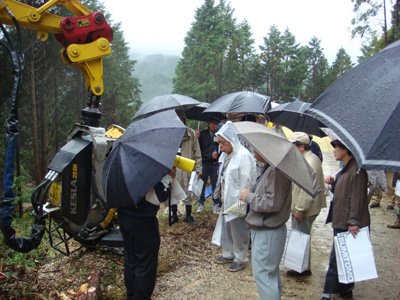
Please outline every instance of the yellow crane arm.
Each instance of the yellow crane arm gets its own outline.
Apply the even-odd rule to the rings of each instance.
[[[50,0],[37,9],[33,7],[14,0],[0,0],[0,23],[11,25],[15,25],[12,18],[14,16],[20,27],[36,30],[38,39],[42,41],[46,41],[48,37],[48,33],[54,33],[57,39],[64,47],[60,53],[63,63],[73,65],[81,70],[86,80],[86,86],[87,90],[98,96],[102,94],[104,90],[103,81],[103,75],[102,58],[111,54],[110,41],[112,41],[112,30],[106,21],[103,14],[99,12],[92,12],[78,0]],[[78,17],[62,17],[46,12],[57,4],[63,5]]]

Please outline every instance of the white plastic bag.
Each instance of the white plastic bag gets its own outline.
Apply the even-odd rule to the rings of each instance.
[[[212,238],[212,243],[216,245],[221,246],[222,242],[221,243],[222,237],[222,226],[223,218],[222,214],[220,214],[217,220],[216,226],[215,227]]]
[[[286,240],[285,249],[282,257],[281,264],[287,267],[300,273],[308,269],[309,261],[310,237],[310,235],[306,234],[294,229],[289,228],[287,231],[287,236]]]
[[[190,192],[198,199],[200,198],[202,190],[204,183],[202,179],[200,178],[198,178],[198,174],[196,172],[192,172],[191,175],[188,187],[188,192]]]
[[[337,265],[339,282],[344,283],[349,283],[373,279],[378,277],[374,258],[373,249],[370,239],[368,226],[360,229],[355,239],[350,232],[339,233],[334,237],[334,241]]]
[[[395,190],[395,194],[400,197],[400,180],[399,178],[396,182]]]

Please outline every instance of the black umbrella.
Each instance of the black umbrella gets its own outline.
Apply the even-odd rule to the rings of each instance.
[[[315,118],[303,112],[310,107],[311,103],[307,103],[302,101],[294,101],[292,102],[284,103],[277,106],[271,109],[265,113],[270,117],[270,121],[287,127],[293,131],[300,131],[304,132],[321,137],[326,136],[326,134],[319,127],[326,127],[323,123],[319,121]]]
[[[246,113],[265,114],[266,110],[270,107],[270,97],[256,93],[245,91],[240,92],[232,93],[223,96],[214,101],[209,107],[204,110],[204,113],[216,112],[227,113]]]
[[[201,102],[190,97],[178,94],[165,94],[167,95],[158,96],[153,98],[147,102],[143,105],[141,107],[132,118],[133,120],[141,118],[147,117],[158,112],[176,109],[180,109],[185,111],[201,103]]]
[[[400,171],[400,86],[400,41],[396,41],[375,55],[364,61],[345,74],[327,89],[324,93],[319,96],[306,112],[319,120],[334,131],[343,141],[354,155],[359,167],[365,169],[378,169],[392,171]]]
[[[129,126],[123,135],[114,142],[113,148],[106,160],[103,171],[102,183],[106,197],[108,207],[116,208],[127,207],[139,204],[141,198],[172,169],[176,155],[184,134],[186,130],[186,126],[182,123],[174,111],[165,111],[133,123]]]
[[[204,110],[210,106],[210,103],[204,102],[201,103],[185,111],[186,118],[190,120],[204,121],[207,122],[212,115],[214,115],[218,116],[221,120],[223,119],[227,119],[225,115],[221,113],[218,112],[204,113]]]

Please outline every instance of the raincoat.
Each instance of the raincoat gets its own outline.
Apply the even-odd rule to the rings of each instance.
[[[225,170],[224,162],[228,154],[224,152],[220,155],[219,162],[219,172],[216,190],[214,194],[215,199],[219,198],[223,199],[224,212],[231,206],[239,201],[239,194],[243,189],[247,189],[251,190],[255,183],[257,178],[256,163],[252,155],[245,147],[241,145],[238,137],[233,127],[231,122],[227,122],[216,134],[217,136],[221,136],[232,144],[233,149],[229,163]],[[223,173],[225,174],[224,179],[225,184],[222,197],[220,197],[221,189],[221,182]],[[225,215],[226,223],[238,217],[237,216],[229,215]]]

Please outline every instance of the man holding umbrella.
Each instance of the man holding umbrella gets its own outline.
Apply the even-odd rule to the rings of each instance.
[[[249,204],[250,210],[246,218],[246,221],[251,230],[253,274],[257,284],[260,299],[280,300],[282,294],[282,290],[279,266],[283,253],[285,245],[287,228],[285,224],[289,218],[292,199],[292,182],[281,173],[271,167],[263,157],[255,150],[254,153],[256,160],[266,165],[265,167],[252,190],[252,191],[246,189],[241,191],[239,198],[242,201]]]
[[[102,174],[102,184],[108,208],[118,208],[118,219],[123,239],[124,246],[125,268],[124,274],[128,300],[139,299],[150,299],[155,285],[160,238],[157,215],[160,202],[167,200],[171,183],[176,173],[173,167],[177,152],[186,128],[174,111],[165,111],[133,123],[127,129],[124,134],[114,141],[112,151],[107,155]]]
[[[260,299],[279,300],[282,294],[282,290],[279,266],[284,250],[287,232],[286,223],[289,218],[292,199],[292,181],[304,189],[313,197],[319,193],[321,188],[311,168],[303,156],[290,141],[264,126],[260,124],[249,122],[237,122],[235,126],[240,136],[252,146],[256,160],[265,165],[253,188],[240,190],[239,199],[248,204],[249,209],[246,219],[247,224],[250,228],[252,245],[252,262],[253,272],[257,285]]]
[[[121,232],[123,238],[124,252],[124,279],[127,290],[127,300],[142,299],[150,299],[155,286],[157,270],[159,248],[160,246],[160,236],[158,224],[157,213],[159,207],[159,203],[167,200],[170,193],[170,185],[176,174],[175,168],[170,172],[148,192],[137,208],[129,207],[118,210],[118,219]]]

